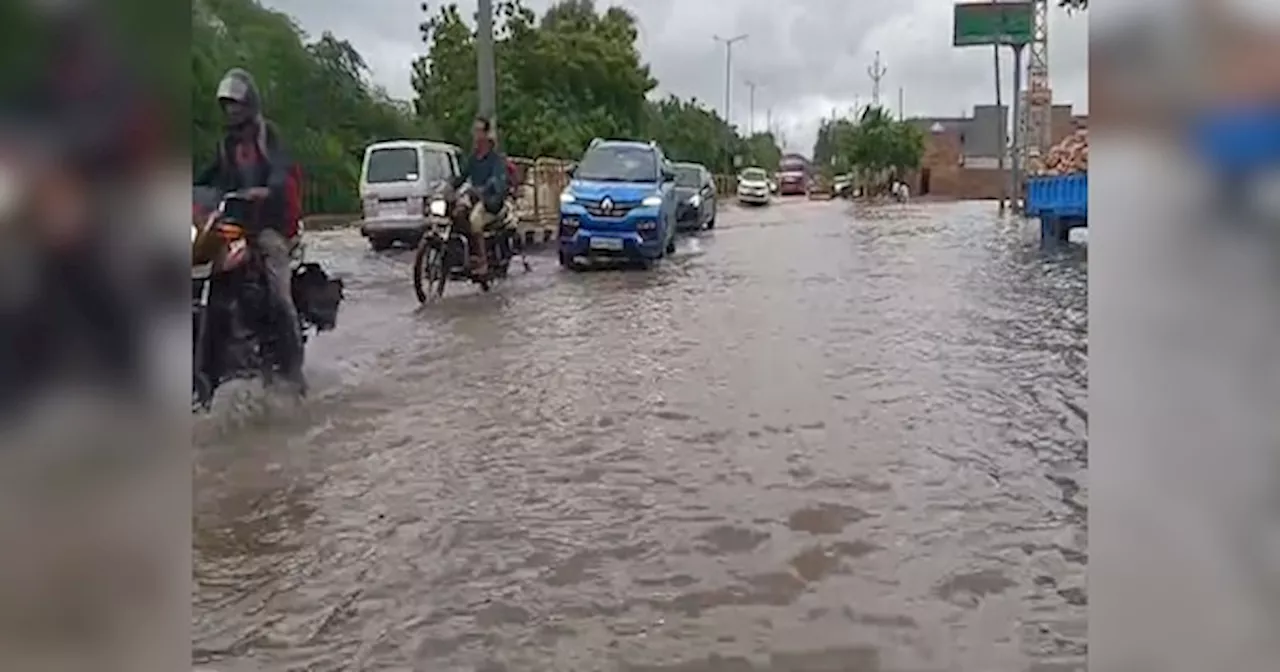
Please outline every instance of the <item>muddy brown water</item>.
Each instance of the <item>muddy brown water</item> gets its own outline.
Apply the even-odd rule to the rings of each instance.
[[[989,203],[927,204],[853,210],[846,202],[797,202],[750,210],[726,210],[716,231],[682,241],[678,255],[651,272],[563,273],[548,256],[489,296],[458,285],[442,303],[420,311],[409,284],[409,253],[375,254],[349,229],[313,233],[310,252],[347,276],[348,299],[339,329],[313,343],[308,368],[315,392],[303,405],[289,408],[232,388],[196,429],[193,658],[196,668],[215,670],[473,670],[1061,672],[1085,669],[1087,263],[1081,246],[1050,255],[1037,251],[1033,226],[997,220]]]

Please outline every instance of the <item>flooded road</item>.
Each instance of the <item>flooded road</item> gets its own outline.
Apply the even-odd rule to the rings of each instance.
[[[253,404],[235,397],[196,424],[193,654],[197,668],[217,670],[631,671],[1068,672],[1085,666],[1087,270],[1081,248],[1050,256],[1036,250],[1034,226],[998,221],[992,203],[926,204],[857,210],[845,202],[800,202],[753,210],[725,210],[716,231],[682,241],[678,255],[653,271],[568,274],[545,256],[489,296],[458,284],[441,303],[419,310],[409,280],[410,253],[374,254],[353,230],[312,233],[311,253],[347,275],[348,298],[338,330],[319,338],[308,356],[313,395],[301,408],[246,411]]]

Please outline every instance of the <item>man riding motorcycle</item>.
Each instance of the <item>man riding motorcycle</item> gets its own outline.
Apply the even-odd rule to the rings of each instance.
[[[488,275],[488,256],[484,238],[484,229],[503,217],[508,193],[507,177],[508,171],[507,162],[496,149],[490,119],[478,116],[473,127],[474,150],[461,174],[454,181],[453,186],[456,190],[468,181],[477,192],[479,197],[472,207],[469,220],[473,252],[473,274],[480,279]]]
[[[252,76],[243,69],[233,68],[225,74],[217,89],[217,98],[225,116],[227,134],[220,143],[214,161],[195,180],[195,186],[212,186],[223,192],[241,192],[254,202],[253,211],[259,220],[253,226],[258,231],[251,241],[260,255],[282,330],[279,354],[285,378],[300,393],[305,392],[305,380],[302,373],[303,344],[299,316],[291,295],[290,238],[297,233],[297,223],[289,212],[288,194],[297,188],[291,161],[284,149],[278,131],[263,117],[261,97]]]

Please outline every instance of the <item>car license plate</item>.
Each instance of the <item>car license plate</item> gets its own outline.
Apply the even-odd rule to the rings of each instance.
[[[590,245],[591,249],[615,251],[621,251],[624,247],[624,241],[620,238],[591,238]]]

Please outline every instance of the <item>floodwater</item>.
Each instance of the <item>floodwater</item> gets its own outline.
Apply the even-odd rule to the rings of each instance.
[[[681,242],[679,254],[651,272],[562,273],[546,255],[490,295],[454,285],[443,302],[419,310],[411,288],[408,253],[372,254],[353,230],[312,233],[311,253],[348,276],[348,300],[337,331],[321,336],[308,355],[313,396],[297,408],[255,401],[251,391],[235,391],[196,427],[193,659],[197,668],[214,670],[631,671],[1065,672],[1086,669],[1087,254],[1081,245],[1051,254],[1037,250],[1034,225],[999,220],[990,203],[917,204],[858,209],[844,202],[798,202],[750,210],[725,209],[716,230]]]

